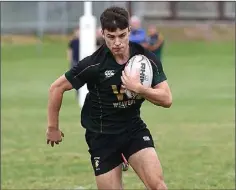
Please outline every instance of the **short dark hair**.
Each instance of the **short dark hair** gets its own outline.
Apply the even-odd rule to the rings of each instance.
[[[113,6],[113,7],[108,8],[101,14],[100,19],[102,30],[106,30],[105,29],[111,32],[113,32],[117,30],[118,28],[122,30],[127,28],[128,26],[129,28],[129,14],[127,10],[125,8]]]

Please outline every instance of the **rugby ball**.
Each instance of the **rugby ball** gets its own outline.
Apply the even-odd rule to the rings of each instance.
[[[129,60],[125,67],[128,72],[129,75],[135,75],[137,71],[140,71],[140,80],[141,84],[145,86],[146,87],[151,87],[153,78],[153,72],[151,63],[147,57],[143,55],[135,55]],[[134,98],[138,95],[136,93],[131,91],[127,89],[126,88],[125,92],[128,98]]]

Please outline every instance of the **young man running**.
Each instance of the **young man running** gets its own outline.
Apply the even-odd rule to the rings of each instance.
[[[105,42],[96,52],[80,61],[81,62],[57,79],[50,87],[48,107],[48,112],[47,143],[52,145],[59,144],[62,140],[63,134],[59,128],[59,113],[62,102],[64,92],[73,89],[78,89],[86,83],[89,91],[86,98],[81,114],[81,124],[86,129],[85,138],[88,145],[91,156],[91,161],[95,175],[98,189],[122,189],[122,164],[123,160],[121,155],[123,154],[131,166],[148,189],[159,189],[163,190],[167,188],[163,178],[162,168],[154,147],[152,136],[145,123],[140,117],[140,108],[145,99],[156,105],[168,108],[172,105],[172,95],[161,63],[154,54],[135,43],[129,42],[130,27],[129,26],[129,14],[125,9],[118,7],[112,7],[105,10],[100,17],[102,31]],[[152,87],[148,88],[141,85],[139,73],[135,76],[130,76],[124,69],[126,64],[131,57],[138,54],[145,55],[151,61],[153,69],[153,76]],[[129,99],[124,92],[124,87],[139,94],[141,98]]]

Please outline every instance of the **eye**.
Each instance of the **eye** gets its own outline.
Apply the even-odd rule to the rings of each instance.
[[[114,36],[108,36],[109,39],[114,39]]]

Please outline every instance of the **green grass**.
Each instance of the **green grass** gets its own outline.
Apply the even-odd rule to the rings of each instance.
[[[165,179],[169,189],[234,189],[235,185],[234,138],[235,131],[234,124],[235,87],[234,78],[234,46],[233,42],[218,43],[192,42],[166,44],[165,53],[163,63],[173,95],[173,106],[169,109],[163,109],[146,102],[142,109],[142,115],[153,135],[159,156],[163,166]],[[2,108],[2,179],[1,184],[3,189],[71,189],[81,186],[88,188],[96,188],[86,144],[84,140],[84,130],[80,125],[80,110],[75,101],[75,92],[71,91],[65,94],[60,116],[60,126],[65,134],[64,142],[59,146],[52,148],[46,145],[45,135],[47,111],[47,100],[48,88],[53,81],[67,70],[68,66],[65,52],[66,43],[43,44],[42,52],[33,45],[12,46],[7,44],[2,47],[2,84],[1,88]],[[124,172],[124,183],[126,189],[144,189],[143,185],[133,171]]]

